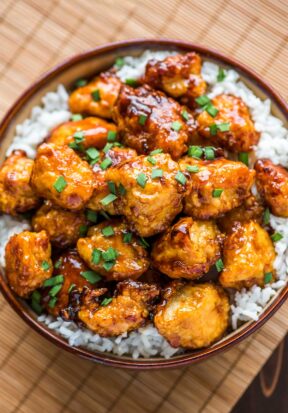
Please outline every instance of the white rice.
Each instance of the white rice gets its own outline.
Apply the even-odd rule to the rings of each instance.
[[[202,70],[203,77],[209,86],[209,98],[222,93],[229,93],[241,97],[249,108],[257,130],[262,134],[259,143],[255,149],[257,157],[271,158],[273,162],[288,166],[288,133],[281,121],[271,114],[271,100],[262,101],[239,79],[239,75],[233,70],[227,70],[225,80],[218,83],[217,78],[219,66],[209,62],[204,62]],[[134,358],[160,356],[167,358],[179,353],[180,349],[172,348],[153,326],[149,325],[136,331],[113,338],[103,338],[86,329],[81,329],[73,322],[67,322],[59,318],[55,319],[49,315],[42,315],[37,319],[68,340],[71,346],[82,346],[94,351],[111,352],[117,355],[128,355]],[[244,289],[236,293],[231,308],[231,326],[235,331],[241,323],[257,319],[267,304],[287,282],[288,270],[288,219],[271,216],[271,225],[275,231],[282,234],[283,238],[275,244],[277,258],[274,263],[277,276],[277,281],[262,288],[255,286],[248,290]],[[15,149],[24,149],[30,158],[35,157],[37,147],[54,127],[70,118],[71,114],[68,109],[68,94],[63,85],[59,85],[56,92],[50,92],[43,97],[42,101],[43,105],[35,107],[32,111],[31,117],[16,127],[16,135],[7,152],[7,156]],[[118,76],[124,81],[128,78],[137,79],[143,75],[148,60],[152,58],[160,60],[174,53],[166,51],[157,52],[147,51],[137,58],[129,56],[124,58],[125,65],[118,72]],[[29,222],[3,215],[0,220],[0,266],[5,267],[4,256],[5,245],[12,234],[18,233],[30,227]]]

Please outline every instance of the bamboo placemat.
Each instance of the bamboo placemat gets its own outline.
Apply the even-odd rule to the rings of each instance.
[[[221,0],[192,1],[166,0],[118,0],[58,0],[0,0],[0,93],[0,115],[4,112],[13,101],[36,77],[63,58],[99,44],[116,40],[139,37],[171,37],[184,39],[216,48],[239,59],[260,73],[287,98],[287,23],[288,3],[280,0]],[[287,314],[288,303],[255,335],[231,350],[197,366],[167,371],[143,372],[122,371],[92,364],[86,361],[79,360],[53,346],[28,328],[0,297],[0,413],[20,412],[25,413],[96,413],[108,412],[115,413],[136,413],[153,412],[161,413],[228,412],[239,398],[288,330]]]

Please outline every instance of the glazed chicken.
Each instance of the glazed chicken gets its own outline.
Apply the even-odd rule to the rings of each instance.
[[[254,180],[255,171],[249,169],[244,163],[231,161],[223,158],[209,161],[204,161],[187,156],[181,159],[179,164],[182,171],[188,171],[191,177],[187,192],[184,199],[184,213],[196,219],[209,219],[219,217],[228,211],[238,206],[250,195],[250,191]],[[189,172],[191,166],[195,172]]]
[[[76,121],[72,121],[64,123],[53,130],[47,141],[48,143],[52,143],[59,146],[68,145],[74,149],[82,151],[87,148],[94,147],[98,149],[102,149],[106,145],[108,136],[115,140],[117,133],[116,127],[115,125],[97,117],[89,117]]]
[[[42,144],[38,149],[32,172],[31,181],[31,185],[37,195],[50,200],[58,206],[71,210],[78,210],[83,209],[85,205],[91,197],[93,192],[93,173],[87,162],[81,159],[72,149],[67,146],[58,146],[54,144]]]
[[[232,152],[247,152],[251,150],[253,146],[257,144],[261,135],[256,131],[248,109],[242,100],[243,99],[230,95],[223,94],[215,97],[210,103],[213,109],[208,105],[208,112],[203,105],[203,110],[200,114],[197,119],[199,125],[198,129],[198,133],[206,139],[206,138],[218,145],[222,146]]]
[[[89,267],[101,275],[107,280],[113,280],[136,279],[148,269],[149,263],[148,254],[144,247],[140,245],[139,241],[136,236],[129,232],[128,226],[120,221],[105,221],[98,225],[91,227],[88,232],[87,237],[78,239],[77,248],[79,254]]]
[[[220,250],[222,238],[219,230],[214,222],[210,221],[195,221],[191,218],[187,217],[181,219],[169,229],[154,243],[151,256],[153,264],[158,270],[172,278],[178,278],[195,279],[200,277],[209,271],[210,267],[220,258]]]
[[[15,151],[5,160],[0,169],[0,212],[12,215],[17,215],[17,213],[23,213],[35,208],[39,205],[39,198],[32,189],[30,185],[30,179],[34,161],[26,157],[26,152],[19,150]]]
[[[220,276],[219,280],[223,287],[228,288],[234,288],[239,290],[244,287],[249,288],[255,284],[263,286],[265,282],[265,276],[268,274],[274,275],[273,264],[276,256],[273,244],[267,232],[255,221],[251,221],[243,224],[238,223],[227,236],[224,243],[223,252],[223,256],[224,268]]]
[[[87,291],[83,304],[78,314],[79,319],[92,331],[99,334],[104,337],[115,336],[134,330],[145,325],[148,320],[150,305],[159,294],[159,290],[157,286],[133,281],[124,281],[117,284],[117,288],[116,295],[112,298],[107,298],[99,297],[99,292],[95,291]]]
[[[109,187],[109,181],[106,177],[108,168],[115,166],[126,160],[135,158],[138,155],[134,149],[118,147],[117,146],[110,149],[105,153],[103,151],[99,156],[99,160],[93,165],[94,181],[93,187],[94,189],[93,194],[88,203],[87,207],[95,211],[99,211],[103,210],[107,212],[112,215],[116,214],[115,206],[113,202],[107,205],[103,205],[102,200],[110,194],[111,182]],[[116,192],[116,187],[115,189],[112,183],[113,192],[117,193]],[[121,190],[124,191],[124,186]],[[119,192],[119,187],[117,191]]]
[[[156,91],[147,86],[140,87],[136,89],[128,86],[122,86],[120,93],[114,112],[114,119],[118,126],[119,133],[122,137],[122,142],[126,145],[134,149],[140,154],[146,154],[156,149],[162,149],[164,153],[169,153],[172,158],[176,160],[187,151],[189,138],[195,129],[195,123],[192,114],[177,102],[170,98],[160,91]],[[187,121],[183,117],[183,110],[187,115]]]
[[[5,249],[6,271],[6,275],[11,288],[15,293],[21,297],[27,298],[31,292],[41,286],[44,281],[51,277],[53,269],[51,257],[51,247],[48,236],[44,230],[38,233],[23,231],[22,233],[12,236],[9,240]]]
[[[288,171],[282,166],[273,164],[271,160],[265,159],[260,159],[255,163],[256,177],[256,182],[257,188],[259,192],[271,210],[274,215],[282,217],[288,217]]]
[[[196,349],[209,346],[223,336],[228,327],[229,313],[229,301],[227,296],[222,288],[209,283],[201,284],[184,283],[180,281],[173,281],[164,292],[163,302],[157,308],[154,319],[154,323],[160,334],[167,339],[171,346],[176,347],[180,346],[189,349]]]
[[[106,175],[106,179],[114,183],[117,188],[121,185],[125,188],[125,194],[116,199],[118,212],[124,215],[131,230],[136,232],[141,236],[146,237],[154,235],[166,229],[171,223],[175,217],[182,209],[182,201],[186,187],[187,178],[179,170],[178,164],[172,160],[169,155],[160,153],[149,157],[143,156],[136,157],[108,170]]]
[[[78,211],[76,212],[65,210],[53,205],[50,201],[45,201],[44,203],[32,218],[32,225],[35,232],[40,232],[41,230],[45,230],[49,237],[51,243],[58,248],[66,248],[75,245],[78,239],[87,228],[88,222],[86,217],[83,211]]]
[[[201,58],[197,53],[192,52],[183,55],[181,54],[170,56],[161,61],[155,60],[151,60],[147,63],[145,72],[144,83],[148,84],[155,89],[160,89],[162,90],[175,99],[180,98],[181,103],[193,108],[195,105],[195,98],[205,94],[206,90],[206,84],[201,75],[201,67],[202,65]]]
[[[121,87],[121,82],[114,74],[107,72],[101,74],[92,81],[86,85],[77,89],[71,93],[69,100],[69,106],[72,113],[81,113],[108,118],[112,118],[112,112]]]

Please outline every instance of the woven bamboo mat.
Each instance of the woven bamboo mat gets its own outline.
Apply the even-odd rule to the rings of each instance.
[[[287,98],[287,22],[288,4],[283,0],[208,0],[204,1],[154,0],[93,0],[0,0],[0,7],[0,115],[4,112],[13,101],[36,77],[63,58],[99,44],[116,40],[139,37],[173,37],[209,45],[237,58],[259,72]],[[287,313],[288,303],[256,334],[228,352],[196,366],[171,371],[142,372],[122,371],[91,364],[86,361],[76,359],[53,346],[28,328],[0,297],[0,413],[20,412],[25,413],[96,413],[108,412],[115,413],[142,413],[153,412],[161,413],[228,412],[236,402],[278,344],[288,331]]]

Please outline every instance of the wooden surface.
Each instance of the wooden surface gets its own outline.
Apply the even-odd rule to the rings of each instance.
[[[286,0],[221,0],[192,1],[166,0],[114,0],[45,0],[0,0],[0,89],[1,93],[0,108],[1,115],[21,92],[40,74],[66,57],[99,44],[116,40],[139,37],[174,37],[208,45],[237,58],[263,75],[287,98],[287,20],[288,6]],[[288,303],[257,333],[237,347],[200,365],[176,370],[152,372],[140,372],[122,371],[91,364],[74,358],[50,344],[27,327],[0,297],[0,412],[43,413],[103,413],[135,413],[154,412],[160,413],[229,412],[282,339],[288,330],[287,312]]]

